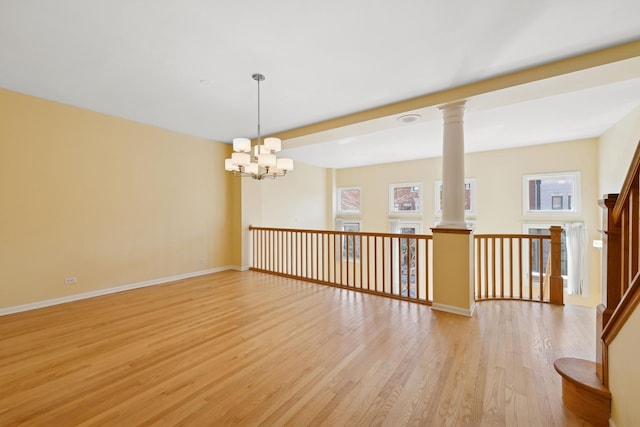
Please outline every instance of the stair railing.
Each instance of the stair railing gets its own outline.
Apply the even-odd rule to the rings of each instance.
[[[640,249],[640,141],[619,195],[613,194],[605,195],[599,204],[603,209],[603,263],[602,270],[603,302],[597,307],[596,338],[596,370],[598,377],[604,385],[608,387],[608,347],[631,314],[640,303],[640,274],[639,269]]]

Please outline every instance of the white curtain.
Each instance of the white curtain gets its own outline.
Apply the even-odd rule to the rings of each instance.
[[[587,233],[585,223],[567,223],[564,225],[566,236],[568,289],[567,290],[568,294],[588,295],[589,291],[586,250],[587,248]]]

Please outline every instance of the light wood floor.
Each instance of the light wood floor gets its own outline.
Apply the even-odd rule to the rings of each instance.
[[[105,425],[109,426],[160,425],[217,426],[223,425],[440,426],[569,426],[584,425],[562,406],[560,376],[553,371],[553,359],[562,356],[593,358],[595,312],[589,308],[505,301],[480,303],[473,319],[437,312],[424,306],[252,272],[226,272],[17,314],[0,317],[0,425]]]

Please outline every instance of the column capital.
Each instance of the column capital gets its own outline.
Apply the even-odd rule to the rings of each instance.
[[[458,101],[438,106],[437,108],[442,111],[443,115],[444,123],[459,122],[463,121],[466,104],[466,100]]]
[[[464,107],[467,101],[468,100],[464,99],[462,100],[456,101],[440,105],[437,108],[441,110],[444,110],[457,107]]]

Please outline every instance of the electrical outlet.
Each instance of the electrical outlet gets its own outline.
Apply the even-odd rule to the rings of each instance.
[[[77,277],[66,277],[64,281],[65,284],[73,284],[77,283]]]
[[[200,264],[204,264],[205,263],[205,259],[206,258],[202,257],[198,259],[198,263]]]

